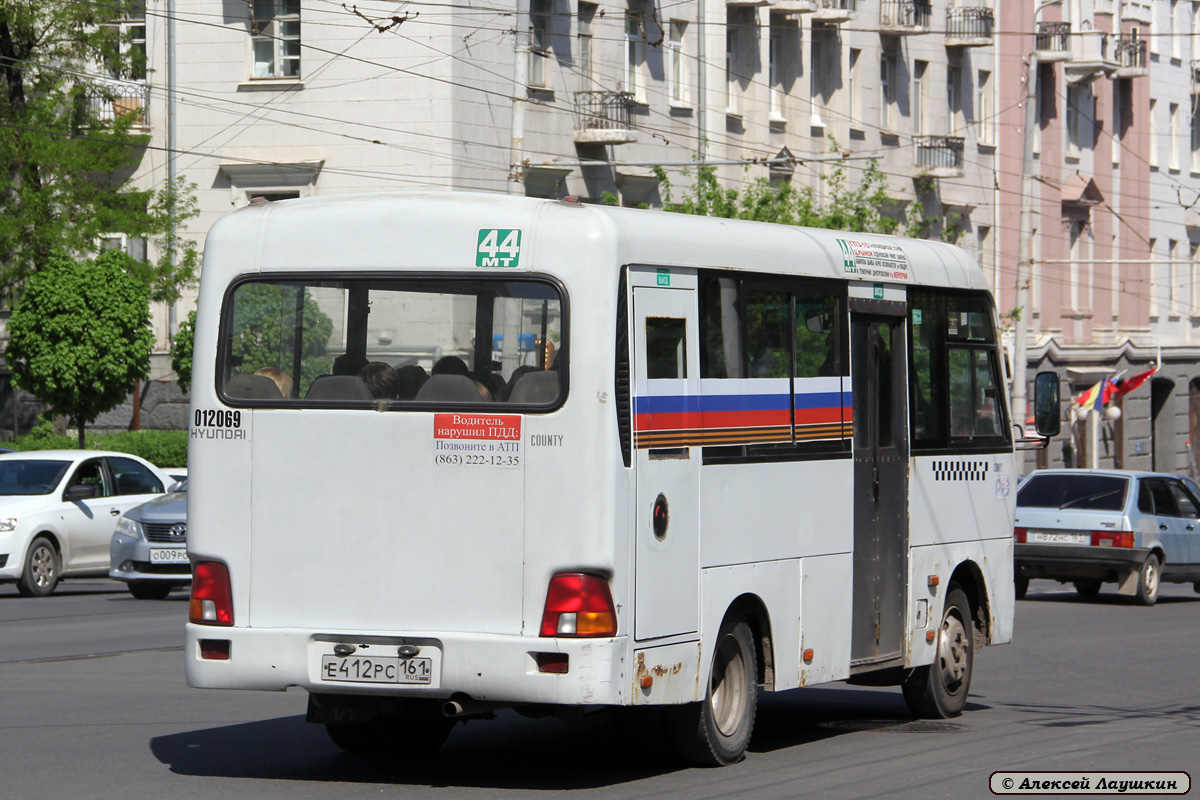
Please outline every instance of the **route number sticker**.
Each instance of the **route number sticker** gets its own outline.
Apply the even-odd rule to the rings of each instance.
[[[514,268],[519,266],[521,243],[521,229],[480,229],[478,233],[476,267],[485,267]]]

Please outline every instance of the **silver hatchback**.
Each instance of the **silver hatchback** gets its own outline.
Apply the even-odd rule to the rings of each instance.
[[[110,578],[126,582],[132,595],[139,599],[165,599],[174,588],[188,585],[192,579],[187,550],[187,497],[186,479],[175,485],[170,493],[131,509],[120,519],[110,543]]]
[[[1047,578],[1072,583],[1081,596],[1094,597],[1105,582],[1117,582],[1119,594],[1133,596],[1140,604],[1151,605],[1157,600],[1159,581],[1193,583],[1200,593],[1200,499],[1177,475],[1119,470],[1068,469],[1035,471],[1019,486],[1014,533],[1014,568],[1017,598],[1024,597],[1030,578]]]

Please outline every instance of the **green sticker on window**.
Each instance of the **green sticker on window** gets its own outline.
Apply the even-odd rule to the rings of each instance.
[[[922,325],[922,309],[914,309],[912,313],[912,319],[914,325]]]
[[[884,299],[884,288],[882,284],[873,284],[873,299]]]
[[[521,229],[480,229],[478,233],[476,267],[487,267],[513,268],[518,266],[521,246]]]

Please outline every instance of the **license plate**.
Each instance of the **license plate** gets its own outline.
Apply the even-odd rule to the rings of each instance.
[[[161,564],[187,564],[189,560],[187,552],[185,548],[152,548],[150,551],[150,562]]]
[[[1066,533],[1048,532],[1028,531],[1026,537],[1027,542],[1071,544],[1079,544],[1083,545],[1090,544],[1090,535],[1083,533]]]
[[[368,683],[432,685],[433,673],[432,659],[417,657],[403,659],[397,656],[389,657],[364,657],[354,656],[344,657],[326,654],[322,656],[321,679],[329,681]]]

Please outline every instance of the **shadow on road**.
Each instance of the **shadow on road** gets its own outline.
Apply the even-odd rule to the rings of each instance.
[[[667,774],[683,768],[670,751],[659,716],[645,709],[622,709],[591,714],[581,722],[569,723],[554,719],[528,719],[510,711],[500,712],[495,720],[479,720],[457,726],[439,752],[414,758],[350,755],[336,749],[320,727],[295,716],[205,729],[155,738],[149,743],[154,756],[177,774],[214,777],[531,790],[574,790],[618,785]],[[969,715],[939,727],[918,728],[899,691],[811,688],[779,694],[762,694],[750,751],[764,754],[866,729],[932,733],[970,730]],[[986,705],[971,703],[967,711],[987,709]]]
[[[156,738],[149,743],[154,756],[176,773],[195,776],[305,781],[398,784],[444,787],[480,787],[525,790],[570,790],[610,786],[666,774],[680,768],[662,743],[647,741],[653,730],[621,715],[600,712],[577,724],[551,719],[526,719],[512,712],[501,712],[495,720],[479,720],[457,726],[438,753],[412,758],[344,754],[331,743],[321,726],[307,723],[302,715],[206,729]]]

